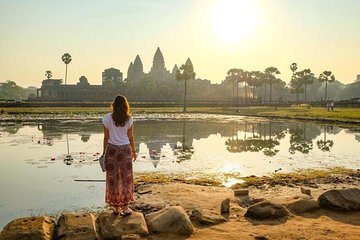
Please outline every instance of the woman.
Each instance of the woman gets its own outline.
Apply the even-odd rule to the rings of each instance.
[[[106,191],[105,202],[114,207],[114,214],[130,215],[132,212],[128,206],[131,201],[133,201],[133,184],[132,161],[135,161],[137,157],[134,144],[133,129],[133,120],[130,114],[130,108],[127,99],[123,96],[120,95],[116,96],[112,105],[112,113],[108,113],[103,117],[104,132],[103,153],[105,154],[106,164]]]

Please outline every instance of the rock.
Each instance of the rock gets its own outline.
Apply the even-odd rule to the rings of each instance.
[[[244,196],[244,195],[248,196],[249,194],[249,190],[247,189],[235,189],[234,191],[234,195],[237,196]]]
[[[290,199],[287,199],[283,204],[289,212],[293,213],[294,214],[300,214],[306,212],[314,211],[320,208],[318,202],[307,195],[302,195],[304,196],[296,196]]]
[[[126,234],[121,236],[121,240],[141,240],[141,237],[139,235],[135,234]]]
[[[95,216],[90,213],[69,213],[61,215],[58,221],[57,236],[57,240],[98,240],[95,232]]]
[[[54,220],[47,216],[42,216],[38,217],[28,217],[16,219],[8,223],[3,229],[0,235],[0,240],[16,240],[20,239],[31,240],[48,240],[53,239]]]
[[[146,216],[146,222],[151,232],[156,233],[169,233],[178,235],[189,236],[193,233],[194,229],[193,225],[190,220],[188,216],[183,208],[178,206],[170,206],[172,207],[167,207],[157,212],[152,213]]]
[[[288,211],[285,208],[285,207],[280,204],[274,203],[266,200],[261,202],[260,202],[253,205],[248,208],[244,216],[247,217],[261,220],[266,219],[276,219],[284,217],[289,215]]]
[[[246,196],[242,197],[238,197],[237,200],[238,205],[244,208],[248,207],[255,204],[265,200],[264,198],[253,198]]]
[[[301,192],[301,193],[311,196],[311,191],[312,190],[308,189],[302,187],[300,188]]]
[[[214,214],[204,214],[198,210],[193,210],[190,216],[190,219],[194,222],[200,223],[200,224],[209,226],[219,224],[225,222],[226,222],[226,220],[223,216]]]
[[[261,235],[258,235],[254,236],[254,239],[257,240],[269,240],[269,238],[265,236]]]
[[[220,212],[223,213],[229,213],[230,207],[230,199],[228,198],[224,200],[223,200],[221,204]]]
[[[132,234],[136,234],[140,236],[148,236],[148,230],[143,214],[138,212],[133,211],[131,215],[125,217],[118,215],[114,215],[112,212],[108,211],[107,212],[103,212],[97,217],[96,222],[96,230],[99,236],[105,239],[121,239],[122,235]]]
[[[131,203],[131,208],[136,210],[137,211],[144,213],[146,215],[152,212],[155,212],[160,210],[164,208],[166,205],[167,204],[163,203],[150,204],[138,201],[132,204]]]
[[[356,188],[350,188],[346,189],[335,189],[327,191],[320,195],[318,199],[319,205],[323,208],[324,208],[343,211],[360,211],[360,189]]]

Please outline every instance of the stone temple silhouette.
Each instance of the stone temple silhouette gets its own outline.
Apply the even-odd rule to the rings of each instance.
[[[134,61],[130,63],[127,73],[127,78],[123,80],[123,74],[119,69],[113,68],[105,69],[102,75],[102,85],[91,85],[85,76],[80,76],[78,84],[70,84],[64,85],[62,79],[46,79],[42,81],[42,86],[37,92],[37,96],[35,100],[42,101],[111,101],[116,94],[122,94],[126,87],[122,85],[131,84],[142,82],[145,79],[151,79],[157,82],[161,82],[168,85],[170,87],[174,87],[179,84],[176,80],[176,72],[179,70],[176,64],[171,73],[166,69],[163,55],[159,47],[158,47],[153,58],[153,63],[149,73],[144,73],[142,61],[139,55],[136,56]]]

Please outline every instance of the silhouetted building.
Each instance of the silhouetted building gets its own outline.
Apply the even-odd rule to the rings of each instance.
[[[119,69],[111,68],[107,69],[105,69],[103,73],[102,71],[102,82],[104,86],[104,83],[108,81],[112,81],[115,85],[119,85],[123,80],[123,75],[120,71]]]

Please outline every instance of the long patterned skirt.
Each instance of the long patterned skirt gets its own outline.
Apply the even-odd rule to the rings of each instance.
[[[106,187],[105,202],[113,206],[125,206],[129,204],[133,199],[134,186],[133,181],[132,158],[131,148],[130,145],[124,145],[116,146],[108,143],[105,156],[106,162]]]

